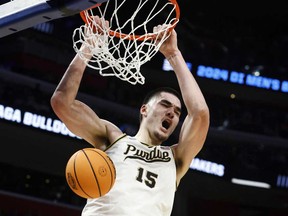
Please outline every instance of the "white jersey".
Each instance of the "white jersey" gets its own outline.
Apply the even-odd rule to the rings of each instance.
[[[114,185],[110,191],[105,195],[96,199],[88,199],[86,204],[82,212],[82,216],[166,216],[170,216],[172,210],[176,188],[176,169],[175,162],[171,148],[162,146],[149,146],[136,140],[136,138],[125,135],[118,140],[105,151],[107,153],[114,163],[116,168],[116,180]]]

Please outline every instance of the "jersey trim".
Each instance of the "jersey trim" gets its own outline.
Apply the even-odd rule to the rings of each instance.
[[[123,134],[117,139],[112,143],[105,148],[104,151],[104,152],[108,150],[110,148],[116,143],[123,138],[127,136],[127,134],[125,133]]]

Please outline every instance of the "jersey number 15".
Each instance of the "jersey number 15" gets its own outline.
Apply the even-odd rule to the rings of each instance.
[[[145,170],[141,167],[139,168],[138,169],[138,174],[136,178],[136,180],[142,183],[144,180],[145,185],[151,188],[154,188],[156,183],[156,178],[157,180],[158,175],[152,172]],[[144,173],[145,171],[145,175]]]

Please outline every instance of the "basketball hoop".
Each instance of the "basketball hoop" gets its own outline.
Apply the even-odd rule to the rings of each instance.
[[[145,84],[145,79],[140,70],[141,66],[151,59],[158,51],[161,45],[169,36],[172,30],[179,21],[180,11],[176,0],[110,0],[105,3],[98,4],[80,13],[81,17],[85,24],[74,30],[73,35],[73,46],[75,50],[86,63],[88,67],[99,71],[100,75],[105,76],[115,76],[134,85],[138,83]],[[86,59],[87,53],[79,49],[82,44],[85,44],[93,55],[91,59]],[[159,32],[153,32],[153,27],[161,24],[163,27]],[[99,16],[101,21],[101,25],[97,24],[93,18],[95,16]],[[109,21],[109,26],[105,26],[105,20]],[[100,29],[100,33],[94,29]],[[165,36],[160,37],[160,33]]]

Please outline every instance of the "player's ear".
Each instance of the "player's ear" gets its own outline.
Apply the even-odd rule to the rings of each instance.
[[[147,116],[147,108],[148,108],[147,104],[143,104],[140,109],[140,114],[144,116]]]

